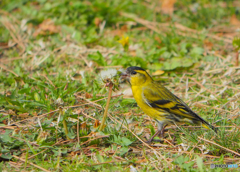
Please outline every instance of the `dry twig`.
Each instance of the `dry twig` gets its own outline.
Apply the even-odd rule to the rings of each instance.
[[[206,142],[210,143],[219,147],[225,150],[234,154],[238,156],[240,156],[240,153],[236,152],[232,150],[222,146],[216,143],[203,138],[199,137],[198,138]]]
[[[27,160],[27,163],[41,170],[47,172],[51,172],[48,170],[44,169],[44,168],[37,165],[28,161]],[[13,157],[23,162],[26,162],[25,160],[15,155],[12,155]]]

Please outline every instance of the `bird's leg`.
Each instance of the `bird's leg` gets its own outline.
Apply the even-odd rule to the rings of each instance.
[[[164,140],[155,140],[153,139],[157,134],[160,138],[164,138],[165,126],[166,128],[167,124],[163,127],[162,128],[162,129],[158,131],[156,131],[158,132],[154,134],[154,135],[150,140],[152,139],[153,140],[151,141],[160,142]]]
[[[166,124],[161,130],[159,133],[159,137],[165,138],[164,137],[165,127],[168,125]]]
[[[151,143],[152,142],[154,138],[154,137],[158,135],[159,137],[163,137],[164,133],[164,130],[167,125],[164,125],[163,127],[163,123],[157,120],[156,120],[158,123],[158,130],[147,142],[147,143]],[[155,140],[153,141],[157,141],[160,142],[161,140]]]
[[[159,135],[161,131],[162,130],[159,130],[146,142],[150,144],[153,140],[155,136]]]

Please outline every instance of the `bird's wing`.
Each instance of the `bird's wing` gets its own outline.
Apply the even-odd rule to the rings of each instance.
[[[178,118],[188,118],[192,119],[194,118],[198,118],[198,115],[193,112],[183,101],[172,93],[166,88],[162,86],[161,85],[157,86],[152,85],[150,88],[146,87],[147,88],[143,88],[143,94],[142,96],[144,100],[150,107],[158,109],[163,110],[170,113],[178,116]]]
[[[203,126],[204,127],[208,129],[211,128],[217,133],[217,129],[211,125],[202,118],[199,116],[188,107],[185,102],[184,102],[179,98],[169,91],[168,89],[161,85],[155,83],[151,85],[153,86],[143,88],[143,94],[142,96],[144,100],[150,107],[168,112],[174,116],[173,118],[178,120],[181,121],[181,119],[187,118],[188,119],[194,123],[196,123],[201,122]]]

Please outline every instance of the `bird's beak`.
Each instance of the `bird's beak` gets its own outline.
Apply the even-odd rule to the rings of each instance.
[[[120,80],[123,80],[121,81],[125,80],[129,80],[130,76],[128,73],[124,72],[122,73],[121,74]]]

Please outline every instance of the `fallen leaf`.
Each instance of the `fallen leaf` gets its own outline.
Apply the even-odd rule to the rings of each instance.
[[[230,23],[233,25],[240,26],[240,22],[236,16],[235,14],[231,16]]]
[[[161,9],[161,10],[163,14],[167,14],[172,15],[174,10],[174,5],[176,1],[177,0],[162,0]]]
[[[145,159],[141,159],[143,160],[139,160],[135,162],[136,164],[141,163],[147,162],[147,160]]]
[[[2,121],[3,124],[8,125],[8,121],[6,119]]]
[[[204,42],[204,46],[209,49],[211,50],[213,47],[214,46],[212,42],[207,39],[205,39]]]
[[[154,40],[156,40],[160,45],[162,43],[162,39],[161,41],[160,37],[156,36],[155,35]]]
[[[37,112],[33,112],[32,115],[34,116],[38,116],[38,113]]]
[[[48,119],[49,119],[56,113],[54,112],[48,114]],[[54,110],[50,110],[50,112],[52,111]]]
[[[0,42],[0,47],[6,48],[9,47],[8,44],[8,42]]]
[[[87,125],[86,122],[81,123],[81,127],[80,125],[81,130],[86,130],[87,129]]]
[[[37,30],[33,33],[33,36],[43,35],[59,33],[60,31],[60,27],[53,24],[55,23],[50,19],[47,19],[45,20],[39,25]]]
[[[98,18],[97,16],[94,20],[94,23],[98,28],[101,23],[102,21],[102,19]]]
[[[129,52],[131,56],[136,56],[136,54],[137,56],[136,51],[131,51]]]
[[[100,124],[99,120],[95,120],[94,127],[95,128],[97,128]]]
[[[86,92],[85,95],[86,100],[87,99],[92,98],[92,95]]]
[[[165,72],[161,70],[158,70],[153,73],[151,74],[155,76],[157,75],[161,75]]]
[[[127,25],[123,25],[123,27],[122,25],[120,29],[125,32],[129,31],[128,30],[128,26]]]
[[[6,91],[5,94],[7,96],[11,96],[12,94],[12,92],[10,91]]]
[[[20,131],[19,127],[18,129],[17,127],[14,131],[14,133],[18,134]]]
[[[125,116],[131,116],[132,114],[132,112],[128,112],[123,114]]]
[[[27,118],[29,115],[29,113],[25,113],[17,115],[22,118]]]

